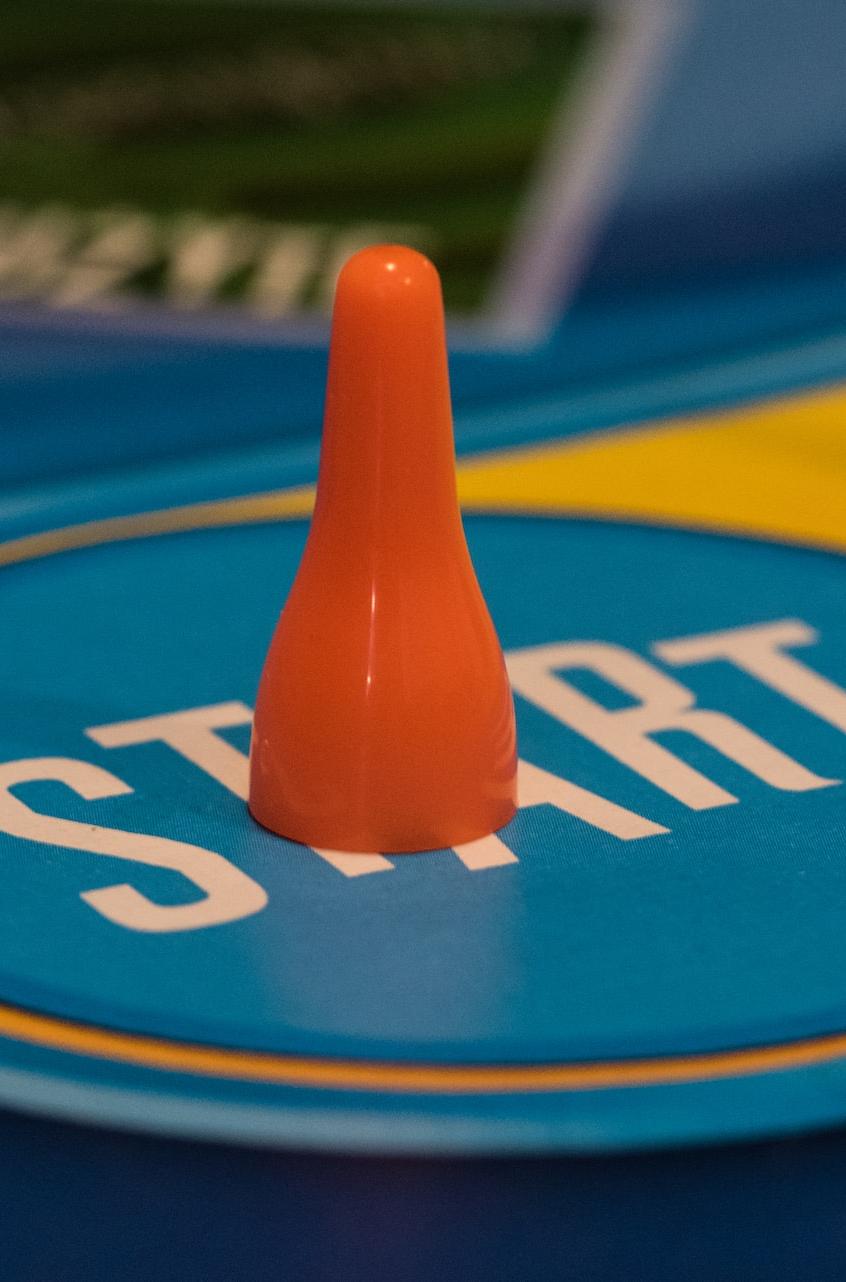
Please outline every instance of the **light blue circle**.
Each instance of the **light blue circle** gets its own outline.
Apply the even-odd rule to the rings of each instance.
[[[161,904],[191,901],[198,891],[175,873],[0,835],[0,999],[34,1010],[144,1034],[283,1053],[450,1063],[549,1063],[721,1051],[846,1030],[846,881],[844,788],[838,784],[802,792],[779,791],[686,734],[664,732],[658,741],[739,798],[736,804],[694,812],[522,698],[517,701],[521,756],[669,829],[669,833],[624,842],[550,806],[526,808],[501,836],[518,861],[472,872],[451,851],[396,858],[392,870],[350,879],[309,850],[268,835],[250,820],[243,802],[161,742],[107,750],[85,735],[85,728],[234,700],[251,704],[267,642],[302,550],[305,525],[286,523],[180,534],[78,551],[4,568],[0,652],[6,674],[0,760],[65,756],[96,763],[132,787],[128,794],[87,802],[56,781],[20,784],[13,795],[44,814],[186,841],[218,852],[247,872],[269,895],[265,910],[235,923],[170,935],[133,932],[103,919],[80,895],[122,881]],[[475,563],[505,650],[574,640],[612,642],[667,670],[651,653],[655,641],[788,618],[803,619],[820,638],[794,655],[846,687],[846,637],[842,560],[824,553],[668,530],[559,520],[489,517],[466,522]],[[839,780],[844,772],[844,734],[725,662],[672,670],[704,707],[734,717],[822,778]],[[609,1121],[611,1098],[590,1094],[567,1115],[573,1133],[660,1140],[668,1122]],[[584,671],[568,678],[611,709],[628,702],[621,692]],[[468,1100],[435,1106],[495,1134],[485,1107]],[[534,1100],[517,1111],[536,1145],[546,1106]],[[246,751],[248,727],[222,732],[233,745]]]

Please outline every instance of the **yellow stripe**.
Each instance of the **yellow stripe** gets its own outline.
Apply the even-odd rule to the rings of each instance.
[[[846,550],[846,388],[840,387],[696,418],[671,420],[658,425],[625,429],[462,459],[457,468],[459,496],[465,511],[587,516],[683,526]],[[308,517],[313,507],[314,488],[300,487],[91,522],[14,539],[0,546],[0,566],[99,544],[190,530]]]
[[[712,1053],[570,1064],[460,1065],[428,1064],[323,1058],[252,1052],[167,1040],[95,1027],[0,1005],[0,1035],[66,1053],[121,1062],[148,1069],[274,1085],[354,1091],[436,1094],[492,1094],[577,1091],[664,1085],[753,1075],[826,1063],[846,1056],[846,1034],[809,1038],[788,1043]]]
[[[313,505],[314,487],[303,487],[213,502],[201,503],[136,515],[99,520],[17,538],[0,545],[0,566],[23,562],[58,553],[109,543],[178,532],[259,522],[275,521],[309,516]]]
[[[661,424],[548,443],[464,461],[458,472],[461,500],[467,510],[581,515],[671,524],[846,550],[846,388],[840,387],[779,401],[767,402],[697,419],[678,419]]]

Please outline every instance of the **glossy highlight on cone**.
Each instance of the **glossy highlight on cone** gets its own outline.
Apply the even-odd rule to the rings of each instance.
[[[470,560],[456,496],[455,463],[442,302],[438,272],[424,255],[397,245],[361,250],[342,269],[336,292],[317,497],[306,549],[268,652],[257,699],[251,751],[250,811],[261,824],[281,835],[319,848],[396,853],[458,845],[489,834],[509,821],[516,807],[516,751],[513,703],[500,646]]]

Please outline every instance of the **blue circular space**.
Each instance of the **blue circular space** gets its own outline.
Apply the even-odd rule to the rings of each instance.
[[[217,852],[246,872],[267,891],[267,907],[239,921],[193,931],[152,934],[117,927],[80,897],[98,887],[127,883],[159,904],[189,902],[197,889],[174,872],[0,834],[0,999],[50,1013],[165,1036],[276,1051],[458,1062],[529,1062],[654,1055],[746,1046],[846,1028],[846,790],[839,784],[797,793],[774,788],[686,733],[667,731],[657,741],[738,798],[735,804],[693,811],[540,709],[517,699],[520,752],[526,760],[647,817],[669,832],[624,842],[548,805],[525,808],[501,835],[517,861],[473,872],[448,850],[394,858],[391,870],[349,878],[308,849],[274,838],[252,822],[242,801],[163,743],[104,749],[85,734],[86,728],[228,701],[252,703],[266,646],[303,548],[305,524],[280,523],[152,538],[55,556],[2,570],[0,761],[66,756],[103,766],[133,790],[88,802],[57,782],[23,783],[13,794],[34,810],[91,824],[173,838]],[[846,775],[846,740],[840,731],[724,661],[669,670],[651,652],[656,641],[788,618],[802,620],[820,634],[817,642],[793,653],[811,668],[846,687],[845,569],[841,559],[823,553],[677,531],[551,519],[476,517],[466,522],[475,563],[505,650],[570,641],[603,641],[626,647],[689,687],[700,706],[730,715],[826,780]],[[631,699],[584,669],[567,675],[584,693],[613,710]],[[246,752],[249,730],[246,724],[221,732],[234,747]]]

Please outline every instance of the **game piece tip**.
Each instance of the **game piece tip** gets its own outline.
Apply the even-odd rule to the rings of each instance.
[[[410,291],[425,292],[440,296],[440,278],[432,261],[420,252],[407,246],[396,244],[378,244],[360,250],[348,259],[340,272],[337,288],[339,296],[349,290],[384,296],[388,294],[406,294]]]

